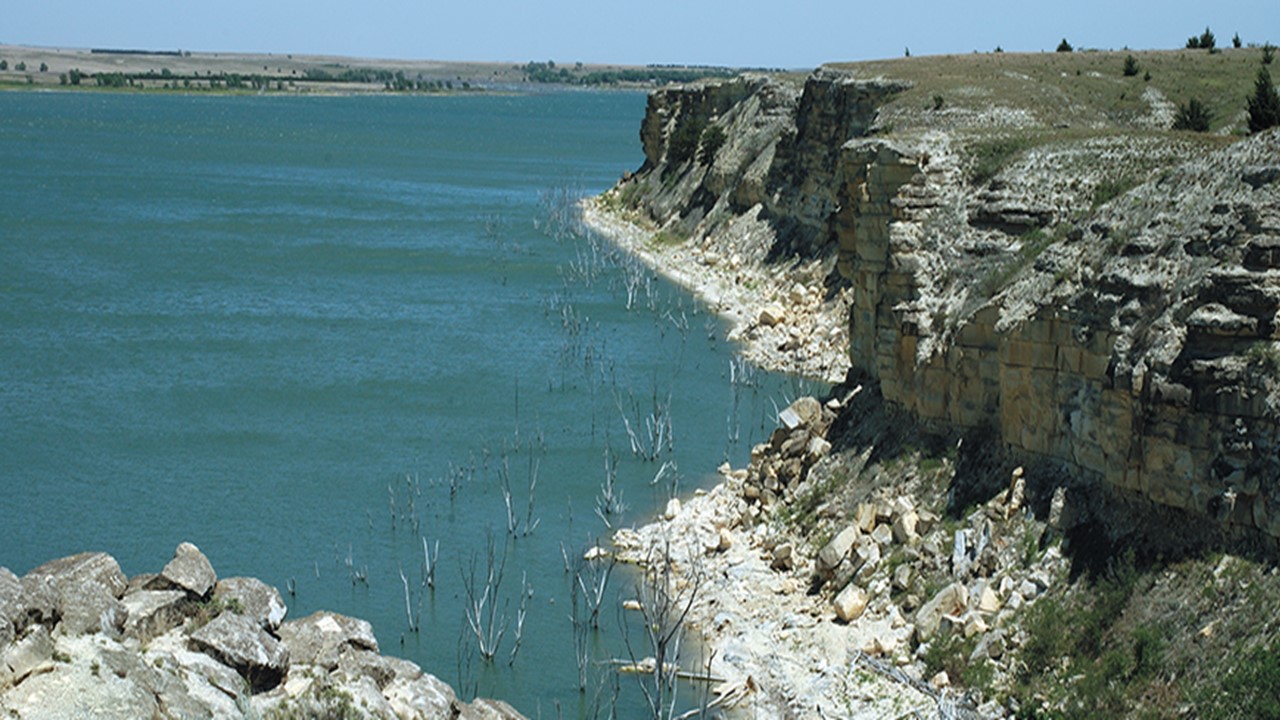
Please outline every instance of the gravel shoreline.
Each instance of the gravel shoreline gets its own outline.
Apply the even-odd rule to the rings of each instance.
[[[662,517],[641,528],[618,530],[613,539],[619,560],[639,564],[668,550],[677,586],[698,588],[685,624],[698,635],[703,656],[711,656],[710,674],[724,680],[715,690],[722,710],[734,718],[885,718],[932,707],[930,700],[856,666],[857,652],[881,638],[900,633],[906,624],[901,617],[866,618],[851,624],[837,623],[829,598],[807,594],[810,563],[802,557],[794,568],[781,572],[772,566],[772,549],[780,540],[770,524],[751,521],[742,490],[743,469],[737,471],[722,466],[723,482],[682,502],[673,500]],[[824,299],[816,289],[798,287],[787,272],[714,261],[712,254],[688,243],[669,247],[652,242],[653,235],[592,199],[582,202],[583,222],[661,274],[689,289],[707,306],[733,324],[729,339],[741,343],[743,356],[768,370],[813,376],[833,383],[843,379],[848,366],[844,320],[848,311],[846,296]],[[771,305],[784,307],[783,322],[766,322]]]
[[[705,305],[732,324],[728,339],[740,344],[743,357],[767,371],[799,375],[833,384],[843,381],[849,367],[846,321],[852,294],[846,289],[829,298],[823,288],[804,279],[825,275],[821,262],[809,262],[801,265],[762,267],[733,258],[725,259],[692,243],[665,245],[653,242],[654,234],[605,207],[596,197],[581,202],[582,216],[585,224],[659,273],[691,291]]]

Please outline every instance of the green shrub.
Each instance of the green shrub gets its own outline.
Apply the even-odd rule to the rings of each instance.
[[[677,121],[677,126],[670,136],[668,147],[668,164],[673,165],[678,165],[693,158],[698,148],[704,130],[706,126],[704,118],[693,116]]]
[[[1211,720],[1224,719],[1235,719],[1280,720],[1280,645],[1268,647],[1256,647],[1242,655],[1235,655],[1219,675],[1217,687],[1201,691],[1195,701],[1199,717]]]
[[[727,138],[723,129],[718,125],[709,125],[702,133],[699,154],[699,161],[704,164],[709,164],[713,162],[716,154],[724,144]]]
[[[1091,206],[1095,209],[1105,204],[1136,186],[1137,182],[1132,178],[1127,176],[1111,180],[1103,180],[1094,188]]]
[[[1131,54],[1126,56],[1123,68],[1123,75],[1127,77],[1137,76],[1139,69],[1139,65],[1135,57]]]
[[[1212,117],[1211,113],[1205,105],[1196,98],[1191,98],[1186,105],[1180,105],[1173,124],[1173,130],[1188,130],[1198,132],[1205,132],[1209,130]]]
[[[1063,38],[1057,47],[1055,52],[1063,52],[1068,53],[1073,52],[1073,48],[1066,38]]]
[[[1272,342],[1264,340],[1253,343],[1244,353],[1245,360],[1252,366],[1266,372],[1274,372],[1280,369],[1280,349]]]
[[[975,144],[972,149],[974,164],[970,174],[970,180],[975,186],[984,184],[994,178],[1009,160],[1026,150],[1030,145],[1029,139],[1015,136],[994,139]]]
[[[1216,48],[1216,38],[1209,28],[1206,26],[1205,30],[1200,37],[1200,49],[1212,50]]]
[[[1022,624],[1027,636],[1018,657],[1011,693],[1029,714],[1022,717],[1038,717],[1039,696],[1062,708],[1050,712],[1051,717],[1090,718],[1107,716],[1128,717],[1135,680],[1159,672],[1163,662],[1163,639],[1154,628],[1141,628],[1134,633],[1131,649],[1113,633],[1114,624],[1122,617],[1141,577],[1134,565],[1134,554],[1129,552],[1115,558],[1104,575],[1093,582],[1088,595],[1074,598],[1051,595],[1039,599],[1027,612]]]
[[[1143,625],[1135,630],[1132,635],[1133,645],[1132,649],[1133,661],[1131,673],[1137,677],[1149,677],[1160,672],[1164,665],[1164,657],[1166,649],[1165,639],[1159,627],[1150,625]]]
[[[941,630],[930,642],[922,659],[925,665],[926,677],[931,677],[944,670],[950,680],[964,687],[974,689],[987,689],[992,679],[992,669],[989,662],[981,659],[970,663],[970,658],[977,644],[977,637],[966,639],[960,629]]]
[[[1186,49],[1203,49],[1213,51],[1216,47],[1216,39],[1214,35],[1207,26],[1201,35],[1188,38],[1186,45]]]
[[[303,695],[283,703],[267,712],[264,716],[265,720],[357,720],[365,716],[355,705],[352,695],[331,686],[326,686],[318,691],[313,689]]]
[[[1280,125],[1280,99],[1267,68],[1261,67],[1257,74],[1254,93],[1247,103],[1249,116],[1248,125],[1251,132],[1259,132],[1268,128]]]
[[[1268,42],[1262,47],[1262,65],[1269,65],[1273,62],[1275,53],[1275,47]]]

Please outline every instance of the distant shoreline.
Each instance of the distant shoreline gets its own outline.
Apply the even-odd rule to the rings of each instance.
[[[568,87],[595,89],[646,89],[708,77],[736,76],[740,69],[697,66],[636,66],[587,64],[557,65],[554,61],[518,63],[405,60],[322,55],[207,52],[124,48],[53,48],[0,44],[0,89],[44,89],[138,91],[244,94],[315,94],[338,95],[395,93],[452,94],[475,92],[517,92]]]

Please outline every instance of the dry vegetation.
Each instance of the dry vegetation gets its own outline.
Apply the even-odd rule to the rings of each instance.
[[[899,123],[912,122],[927,130],[936,123],[947,124],[948,115],[989,112],[992,108],[1005,108],[1026,119],[1028,126],[1086,129],[1148,128],[1144,121],[1151,109],[1143,94],[1151,87],[1176,106],[1195,97],[1206,103],[1214,118],[1210,132],[1237,132],[1245,127],[1244,108],[1264,52],[1261,48],[1241,48],[1211,54],[1202,50],[1136,51],[1088,51],[1068,53],[994,53],[920,57],[831,65],[861,78],[884,77],[912,81],[913,87],[888,103],[882,112],[899,131],[909,128]],[[1126,58],[1131,55],[1137,60],[1138,74],[1124,75]]]

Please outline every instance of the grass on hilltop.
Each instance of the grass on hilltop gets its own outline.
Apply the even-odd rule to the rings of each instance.
[[[1213,116],[1209,132],[1236,132],[1244,128],[1244,109],[1264,53],[1261,48],[1245,48],[1211,54],[1201,50],[1146,51],[1091,51],[1067,53],[996,53],[916,57],[831,65],[861,78],[882,77],[912,81],[913,87],[887,103],[886,109],[902,106],[918,109],[922,126],[927,126],[929,112],[940,104],[942,108],[980,110],[994,106],[1027,111],[1043,126],[1102,129],[1132,127],[1151,110],[1143,95],[1148,87],[1157,89],[1168,101],[1178,106],[1196,98],[1205,104]],[[1137,61],[1138,73],[1125,76],[1126,58],[1131,56]]]

